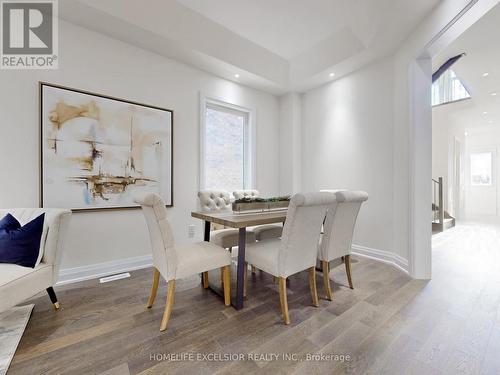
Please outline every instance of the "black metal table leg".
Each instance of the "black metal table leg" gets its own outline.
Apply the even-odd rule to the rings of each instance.
[[[244,290],[244,284],[245,262],[245,257],[246,235],[246,228],[239,228],[238,256],[237,273],[237,284],[236,297],[234,303],[234,307],[238,310],[243,308]]]
[[[210,232],[211,222],[207,221],[205,221],[204,230],[204,241],[210,242]]]
[[[204,224],[204,241],[209,242],[210,240],[210,236],[211,222],[207,221],[205,221]],[[201,282],[203,285],[203,273],[200,274]]]
[[[236,281],[236,295],[232,299],[232,306],[238,310],[243,308],[244,296],[243,298],[244,290],[244,283],[245,261],[246,230],[246,228],[240,228],[239,231],[238,254],[237,274]],[[211,222],[205,220],[204,233],[204,241],[210,242],[210,236]],[[217,294],[222,296],[222,288],[217,284],[209,281],[209,288]],[[203,275],[201,274],[201,279],[203,283]]]

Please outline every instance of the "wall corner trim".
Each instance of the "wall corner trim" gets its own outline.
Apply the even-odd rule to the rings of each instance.
[[[152,266],[152,255],[145,255],[143,256],[130,258],[114,261],[95,264],[72,268],[61,269],[59,275],[59,279],[56,285],[58,286],[88,280],[94,279],[124,272],[147,268]]]
[[[383,250],[375,249],[359,245],[353,244],[352,247],[352,252],[353,254],[361,256],[375,260],[391,265],[397,268],[403,272],[409,274],[408,260],[407,260],[400,256],[391,252]]]

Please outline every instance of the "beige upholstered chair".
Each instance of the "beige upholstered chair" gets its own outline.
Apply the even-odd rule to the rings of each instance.
[[[216,212],[231,211],[232,207],[231,206],[230,194],[225,191],[205,190],[198,193],[201,209],[203,211]],[[210,235],[210,241],[224,248],[232,250],[232,247],[238,246],[239,237],[238,236],[239,233],[237,229],[224,228],[223,226],[214,225]],[[255,242],[256,238],[253,232],[249,231],[246,237],[248,242]]]
[[[236,200],[246,198],[254,198],[259,197],[259,191],[257,190],[252,190],[248,189],[246,190],[237,190],[233,192],[233,195]]]
[[[266,225],[262,225],[248,228],[247,229],[255,234],[255,239],[258,241],[275,238],[279,238],[282,234],[283,226],[279,224],[270,224]],[[259,190],[237,190],[233,192],[234,199],[251,198],[256,198],[260,196]]]
[[[176,280],[192,275],[203,273],[204,288],[208,287],[207,271],[220,268],[224,276],[224,299],[226,307],[230,305],[230,268],[231,260],[230,253],[223,248],[213,243],[204,241],[180,246],[175,244],[165,205],[160,196],[150,193],[135,196],[135,202],[141,205],[149,230],[152,249],[154,272],[154,278],[150,296],[147,307],[151,308],[156,297],[160,274],[167,281],[168,287],[167,301],[160,327],[161,332],[166,329],[173,307]]]
[[[17,209],[4,209],[0,210],[0,220],[8,213],[12,215],[23,225],[45,212],[44,229],[42,236],[41,249],[43,255],[40,263],[34,269],[13,264],[0,264],[0,313],[33,296],[44,290],[46,290],[55,308],[59,310],[59,303],[53,288],[56,283],[58,278],[60,262],[66,239],[68,227],[72,211],[61,209],[27,208],[19,208]]]
[[[349,286],[353,289],[351,270],[351,261],[350,256],[353,234],[357,217],[362,203],[368,199],[368,194],[363,191],[333,191],[331,194],[336,196],[337,204],[328,210],[324,226],[324,233],[321,238],[318,255],[318,259],[321,260],[326,294],[328,300],[332,300],[332,290],[330,285],[329,272],[330,271],[329,262],[335,259],[343,257],[345,265]]]
[[[335,204],[335,194],[318,192],[313,193],[297,194],[292,197],[284,226],[282,238],[266,240],[250,244],[246,247],[246,258],[247,262],[272,275],[279,278],[279,289],[283,320],[285,324],[290,324],[286,291],[286,279],[291,275],[309,269],[309,279],[313,306],[319,306],[316,288],[315,270],[321,226],[325,217],[328,207]]]

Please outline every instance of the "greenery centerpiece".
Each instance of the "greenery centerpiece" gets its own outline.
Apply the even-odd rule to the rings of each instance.
[[[232,206],[233,211],[237,212],[246,211],[262,211],[280,209],[285,209],[288,207],[291,196],[287,195],[288,196],[281,196],[268,198],[250,197],[246,197],[239,199],[235,200]]]

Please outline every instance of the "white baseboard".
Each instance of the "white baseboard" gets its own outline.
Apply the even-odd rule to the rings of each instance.
[[[56,285],[61,285],[99,278],[119,273],[150,267],[152,266],[152,256],[150,255],[143,256],[108,262],[72,268],[61,269],[59,273],[59,280]]]
[[[395,267],[408,274],[409,272],[408,261],[402,257],[396,254],[387,251],[375,249],[359,245],[352,244],[352,253],[361,256],[365,257],[379,261],[389,264]]]
[[[143,256],[108,262],[72,268],[61,269],[59,275],[59,280],[56,285],[61,285],[99,278],[123,272],[146,268],[152,266],[152,259],[151,255],[145,255]],[[394,266],[408,274],[408,261],[396,254],[390,252],[353,244],[352,249],[353,254],[365,257],[386,263]]]

